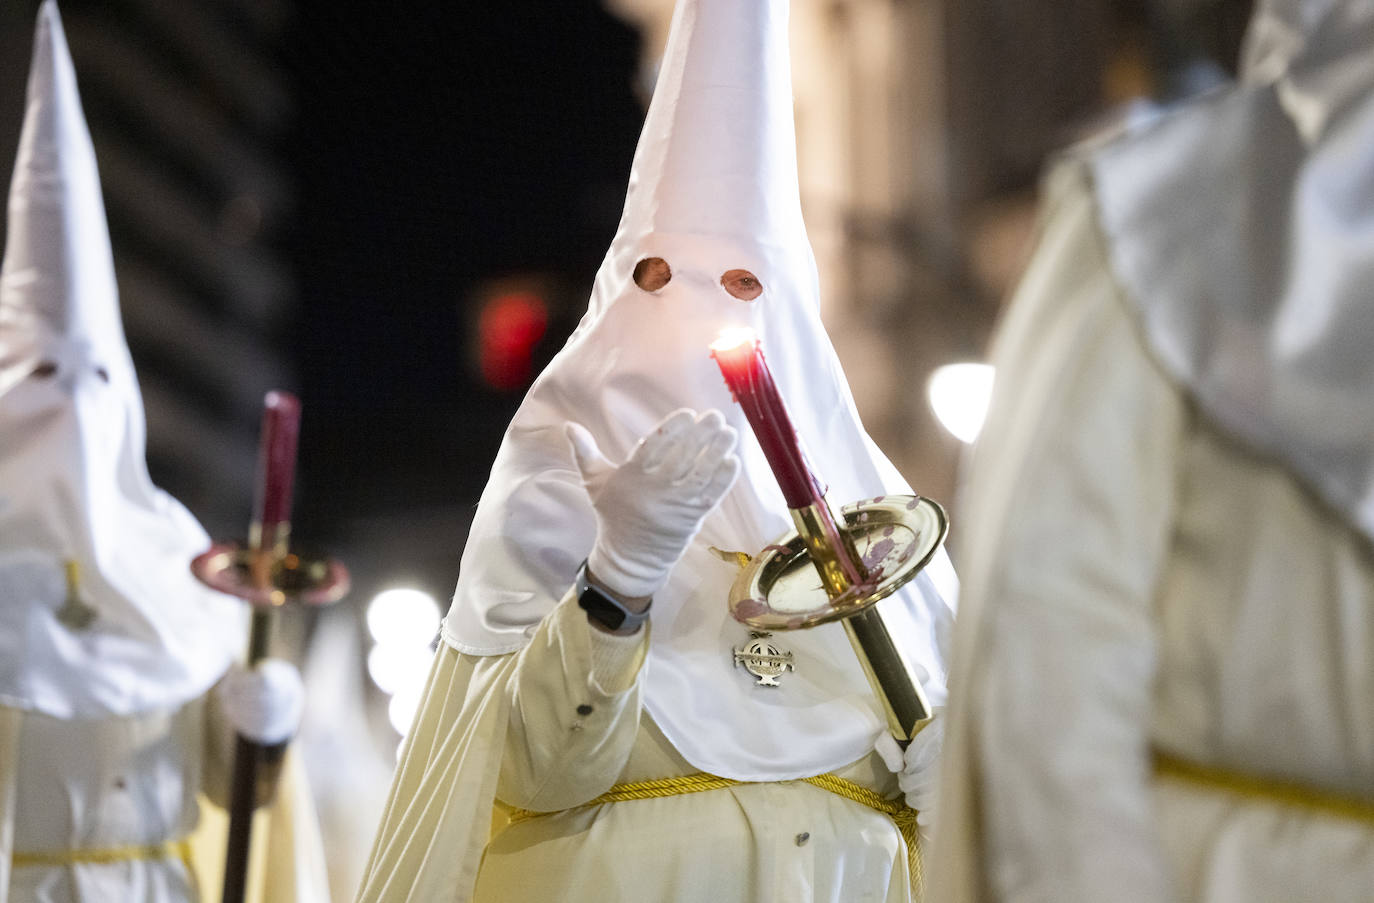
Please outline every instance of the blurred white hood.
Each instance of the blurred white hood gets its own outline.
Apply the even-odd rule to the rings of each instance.
[[[189,560],[209,545],[202,528],[181,505],[151,484],[145,461],[145,421],[137,382],[121,327],[112,258],[94,153],[81,109],[75,77],[56,5],[48,0],[39,12],[22,135],[9,200],[8,238],[0,280],[0,704],[65,718],[119,715],[175,706],[203,692],[222,674],[242,640],[242,615],[236,602],[201,587],[189,572]],[[96,615],[87,626],[69,626],[56,617],[67,596],[65,561],[77,561],[84,601]]]
[[[1194,393],[1204,414],[1263,454],[1276,455],[1359,530],[1374,537],[1374,300],[1374,3],[1333,0],[1261,0],[1248,35],[1239,83],[1168,114],[1093,153],[1092,160],[1112,261],[1161,364]]]

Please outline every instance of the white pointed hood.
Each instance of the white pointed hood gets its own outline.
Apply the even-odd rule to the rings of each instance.
[[[462,652],[496,654],[518,650],[570,586],[594,539],[595,520],[563,434],[569,420],[586,425],[610,460],[623,461],[640,437],[675,408],[719,409],[740,432],[743,473],[655,599],[644,699],[647,710],[680,752],[703,771],[744,780],[776,780],[816,774],[853,762],[868,752],[885,723],[841,627],[831,625],[778,638],[798,659],[779,689],[759,689],[753,677],[732,665],[731,649],[747,643],[750,633],[727,614],[727,594],[737,569],[709,553],[709,547],[755,553],[791,527],[787,506],[752,433],[707,353],[722,328],[749,325],[756,331],[812,462],[837,504],[910,489],[865,433],[819,315],[818,280],[799,205],[785,0],[680,0],[633,166],[624,215],[593,288],[589,310],[567,344],[532,387],[507,433],[474,521],[443,639]],[[915,660],[928,668],[927,690],[936,704],[944,700],[944,650],[953,610],[924,575],[904,593],[885,602]],[[649,292],[635,283],[636,265],[659,257],[672,272],[668,284]],[[738,300],[721,283],[726,273],[746,269],[764,287],[755,300]],[[953,580],[946,558],[935,566]]]
[[[1369,348],[1374,324],[1374,140],[1374,2],[1340,0],[1260,0],[1247,38],[1239,83],[1164,116],[1091,154],[1104,229],[1109,239],[1113,266],[1139,314],[1146,336],[1162,364],[1193,392],[1204,414],[1260,452],[1278,457],[1362,533],[1374,539],[1374,360]]]
[[[6,249],[0,273],[0,704],[65,718],[119,715],[175,706],[205,691],[226,668],[241,637],[242,616],[233,600],[202,588],[189,573],[189,560],[209,544],[201,527],[183,507],[152,485],[145,463],[145,423],[138,386],[121,326],[112,258],[94,153],[83,115],[72,65],[56,4],[48,0],[39,11],[23,127],[9,199]],[[76,561],[83,600],[95,617],[80,627],[57,617],[67,599],[66,561]]]

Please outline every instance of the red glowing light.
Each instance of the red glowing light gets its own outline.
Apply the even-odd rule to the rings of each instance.
[[[517,291],[495,296],[483,306],[478,323],[479,343],[479,364],[482,377],[487,384],[495,388],[506,390],[522,388],[531,381],[534,348],[546,332],[548,321],[547,306],[543,298],[533,292]]]

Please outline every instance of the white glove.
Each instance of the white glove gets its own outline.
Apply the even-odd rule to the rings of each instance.
[[[596,515],[597,535],[587,567],[604,586],[628,598],[651,596],[664,582],[707,516],[734,483],[741,465],[734,451],[738,436],[715,409],[700,415],[683,408],[671,414],[637,444],[627,461],[616,467],[603,456],[590,432],[577,423],[567,423],[566,432]]]
[[[294,665],[282,659],[265,659],[251,669],[235,661],[215,690],[226,719],[238,734],[263,745],[274,745],[290,739],[299,727],[303,712],[305,693],[300,673]]]
[[[887,767],[895,773],[908,806],[917,811],[917,823],[923,836],[928,840],[932,835],[938,791],[940,763],[944,731],[943,707],[937,707],[933,713],[933,720],[915,736],[904,752],[890,733],[883,732],[874,747]]]

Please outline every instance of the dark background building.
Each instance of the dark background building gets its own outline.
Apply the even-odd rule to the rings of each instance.
[[[442,595],[452,586],[472,504],[482,488],[502,432],[531,378],[580,317],[596,266],[615,229],[642,113],[631,88],[638,57],[638,37],[594,2],[550,3],[515,0],[494,13],[488,4],[365,4],[343,17],[336,3],[298,3],[287,36],[287,69],[301,105],[286,151],[297,179],[299,201],[290,243],[302,306],[293,344],[310,421],[303,435],[302,517],[323,536],[344,528],[341,538],[360,561],[387,547],[383,570],[399,561],[443,582],[432,589]]]

